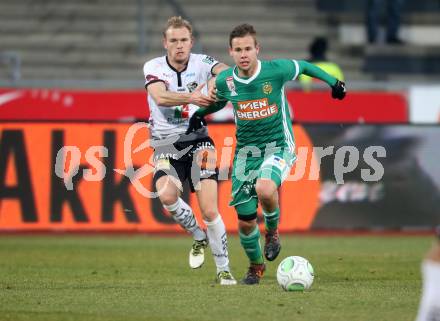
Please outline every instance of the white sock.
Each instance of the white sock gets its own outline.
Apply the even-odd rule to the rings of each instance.
[[[221,271],[229,271],[229,263],[228,252],[227,237],[224,223],[221,216],[219,214],[212,222],[204,221],[207,227],[207,233],[211,250],[217,269],[217,274]]]
[[[418,313],[416,321],[436,321],[440,320],[440,263],[429,260],[425,260],[422,265],[423,289]]]
[[[183,228],[187,231],[192,234],[195,240],[202,240],[206,239],[206,235],[204,231],[200,229],[199,225],[196,219],[190,206],[180,198],[179,198],[176,203],[168,206],[164,204],[164,208],[168,210],[172,215],[173,219]]]

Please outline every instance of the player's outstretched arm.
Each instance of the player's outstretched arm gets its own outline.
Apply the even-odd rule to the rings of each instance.
[[[333,98],[342,100],[346,94],[346,90],[345,83],[337,79],[326,72],[317,66],[306,61],[302,60],[298,62],[299,68],[299,74],[304,74],[311,77],[317,78],[327,83],[332,89],[332,96]]]
[[[192,116],[189,121],[189,125],[186,134],[188,134],[199,129],[204,126],[206,126],[206,122],[204,118],[206,115],[214,113],[220,110],[226,106],[227,102],[224,97],[221,91],[216,91],[216,101],[207,107],[205,108],[199,108]],[[217,77],[216,81],[215,86],[219,86],[219,81]]]
[[[202,88],[207,84],[202,84],[197,87],[192,93],[178,93],[172,92],[167,90],[165,83],[160,81],[148,85],[146,89],[151,96],[158,105],[165,107],[172,107],[185,104],[192,104],[197,105],[202,107],[206,107],[214,103],[215,100],[205,95],[201,92]]]
[[[229,66],[223,63],[218,62],[220,63],[217,64],[213,67],[211,72],[213,76],[216,76],[221,72],[229,68]]]
[[[213,77],[208,81],[208,97],[209,97],[215,101],[217,100],[216,97],[216,83],[215,85],[217,75],[221,72],[229,68],[229,66],[223,63],[218,62],[213,68],[212,67],[211,73]]]
[[[204,117],[209,114],[214,113],[222,109],[226,105],[227,101],[218,101],[206,108],[199,108],[192,116],[189,121],[189,125],[187,130],[186,132],[187,136],[190,132],[196,131],[204,126],[206,126],[206,121]]]

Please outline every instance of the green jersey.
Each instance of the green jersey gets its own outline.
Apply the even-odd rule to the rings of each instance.
[[[296,78],[299,73],[299,67],[296,60],[279,59],[268,61],[258,61],[257,70],[251,78],[240,78],[236,67],[225,70],[218,75],[216,80],[217,96],[220,101],[229,101],[233,104],[236,126],[237,150],[245,146],[254,146],[264,152],[268,146],[282,149],[294,154],[295,145],[289,109],[284,89],[285,83]]]
[[[237,66],[223,71],[217,76],[216,83],[218,102],[206,108],[201,108],[195,112],[199,116],[204,116],[217,111],[224,107],[229,100],[233,104],[236,126],[237,147],[235,153],[232,175],[232,200],[230,205],[235,207],[239,215],[252,215],[257,211],[258,199],[255,188],[257,179],[270,179],[279,187],[288,175],[296,158],[295,147],[289,108],[284,90],[284,86],[287,81],[294,80],[302,73],[325,81],[328,85],[333,86],[337,83],[337,79],[310,63],[302,61],[278,59],[269,61],[258,61],[256,72],[249,78],[242,78],[238,76]]]

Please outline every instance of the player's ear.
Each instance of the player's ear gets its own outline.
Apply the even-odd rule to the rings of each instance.
[[[233,51],[232,47],[229,47],[229,54],[232,58],[233,56]]]
[[[162,40],[163,45],[164,49],[167,49],[167,41],[165,35]]]
[[[256,54],[258,55],[259,54],[260,46],[257,42],[256,47]]]

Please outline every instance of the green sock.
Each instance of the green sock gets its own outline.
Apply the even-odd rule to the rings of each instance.
[[[264,263],[264,261],[259,240],[260,238],[260,232],[258,226],[256,226],[254,230],[248,235],[242,234],[240,231],[239,235],[241,244],[245,251],[251,263],[254,263],[259,264]]]
[[[269,213],[263,210],[263,215],[265,223],[266,230],[274,230],[278,228],[279,219],[280,215],[280,210],[278,206],[274,212],[269,212]]]

